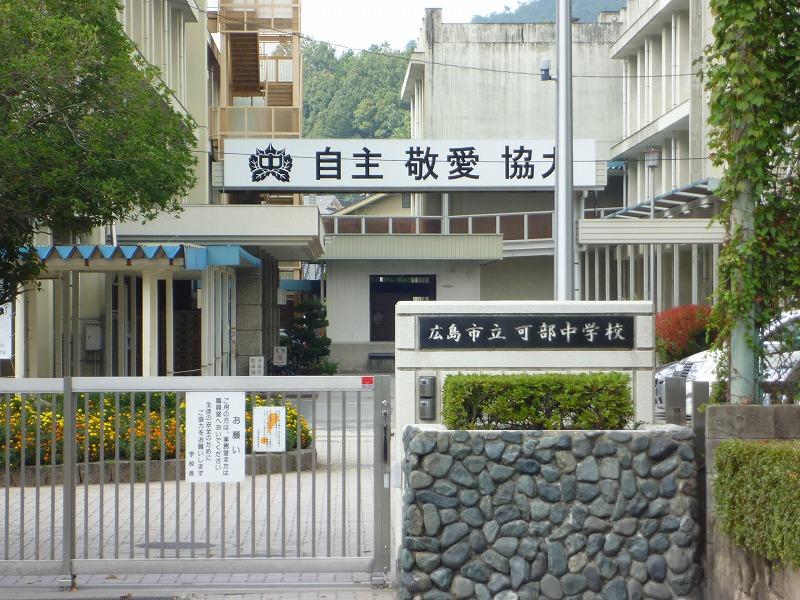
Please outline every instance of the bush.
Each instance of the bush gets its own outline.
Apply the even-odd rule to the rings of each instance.
[[[629,377],[623,373],[603,372],[599,373],[573,374],[556,373],[548,374],[489,375],[480,374],[451,375],[446,378],[443,390],[443,422],[449,429],[523,429],[534,430],[557,429],[622,429],[634,417]]]
[[[716,453],[717,476],[713,484],[720,528],[736,545],[754,555],[792,567],[800,567],[800,513],[796,510],[800,495],[800,441],[751,441],[729,440],[722,443]]]
[[[325,360],[330,353],[331,340],[320,332],[328,326],[326,306],[318,300],[306,300],[296,305],[293,310],[297,315],[281,340],[281,344],[288,347],[288,367],[291,373],[310,374],[320,374],[320,361]]]
[[[76,453],[78,462],[84,462],[88,454],[88,462],[98,462],[102,451],[105,462],[113,462],[116,450],[116,431],[119,431],[119,460],[160,460],[163,441],[165,459],[176,458],[176,410],[180,418],[180,436],[181,458],[185,458],[185,400],[178,404],[174,393],[163,394],[163,439],[161,432],[162,393],[151,393],[148,403],[144,393],[134,395],[132,412],[130,394],[120,394],[118,417],[115,412],[115,396],[102,394],[78,395],[76,415]],[[38,460],[44,465],[52,464],[55,447],[55,464],[63,464],[64,421],[62,396],[43,396],[38,408],[34,397],[14,395],[7,397],[9,418],[6,424],[6,406],[0,402],[0,464],[5,464],[7,444],[9,465],[13,468],[21,466],[24,436],[24,459],[27,466],[35,465],[37,456],[36,439],[37,423],[41,429]],[[245,405],[245,445],[247,454],[252,453],[252,406],[281,405],[280,396],[267,397],[247,395]],[[286,451],[296,450],[298,410],[292,403],[286,402]],[[312,440],[311,430],[305,418],[300,415],[301,448],[309,447]],[[6,442],[6,428],[10,436]]]
[[[338,374],[339,370],[339,363],[328,359],[322,359],[318,364],[318,368],[321,375],[334,375]]]
[[[656,338],[656,351],[661,364],[675,361],[708,348],[707,337],[711,307],[704,305],[682,305],[658,313],[655,320]]]

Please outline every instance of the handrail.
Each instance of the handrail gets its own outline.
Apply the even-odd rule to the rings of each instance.
[[[247,392],[271,390],[285,392],[340,391],[361,391],[364,387],[364,377],[360,376],[205,376],[195,377],[71,377],[71,392],[78,393],[128,392],[176,392],[199,391],[243,391]],[[7,393],[62,393],[68,378],[0,378],[0,394]]]

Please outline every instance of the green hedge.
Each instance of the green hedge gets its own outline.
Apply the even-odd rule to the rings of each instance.
[[[628,375],[614,372],[575,374],[554,373],[549,374],[490,375],[478,374],[447,376],[443,390],[443,422],[450,429],[526,429],[533,430],[556,429],[620,429],[629,424],[634,414],[631,398],[630,379]]]
[[[800,567],[800,512],[797,507],[800,502],[800,441],[778,441],[762,442],[730,440],[722,443],[716,453],[717,476],[713,484],[720,528],[736,545],[754,555],[792,567]]]

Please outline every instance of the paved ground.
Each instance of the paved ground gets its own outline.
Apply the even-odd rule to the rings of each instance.
[[[318,575],[313,582],[309,576],[286,575],[265,577],[260,575],[234,576],[139,576],[109,577],[100,576],[79,577],[77,591],[69,591],[59,578],[49,577],[0,578],[0,598],[11,600],[46,600],[50,598],[60,600],[93,600],[117,598],[132,599],[175,598],[180,600],[392,600],[397,596],[394,590],[372,588],[367,584],[353,583],[349,574]]]
[[[137,484],[79,486],[77,491],[76,558],[109,560],[108,573],[115,573],[113,559],[148,559],[203,557],[370,557],[373,553],[373,494],[371,400],[362,406],[361,441],[357,442],[355,422],[349,421],[355,407],[349,400],[347,424],[342,432],[341,404],[332,407],[329,439],[325,406],[317,408],[317,436],[318,468],[315,472],[257,475],[240,484],[197,484],[193,487],[184,482]],[[119,598],[131,593],[133,598],[164,596],[189,600],[324,599],[390,599],[395,595],[389,590],[371,589],[368,573],[332,573],[201,575],[138,575],[78,576],[78,591],[66,595],[70,599]],[[0,518],[0,544],[0,560],[37,559],[58,559],[61,552],[61,489],[43,485],[37,497],[35,488],[0,490]],[[65,598],[65,582],[60,577],[0,576],[0,599]]]

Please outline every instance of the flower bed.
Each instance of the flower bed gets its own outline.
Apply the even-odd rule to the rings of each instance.
[[[174,393],[133,394],[120,394],[118,402],[114,395],[91,394],[78,396],[76,416],[76,457],[79,462],[110,462],[118,456],[120,460],[171,459],[184,457],[185,431],[185,399],[178,400]],[[42,395],[38,401],[35,397],[16,395],[8,398],[6,405],[0,404],[0,464],[19,469],[23,458],[26,465],[34,465],[37,461],[37,429],[39,432],[38,459],[41,464],[63,464],[64,413],[62,396]],[[300,419],[300,448],[309,448],[312,440],[309,424],[293,404],[286,402],[287,452],[297,448],[297,419]],[[281,405],[281,396],[266,398],[259,395],[250,395],[246,398],[245,429],[246,453],[252,454],[252,406]],[[176,456],[176,433],[180,441],[180,456]]]

